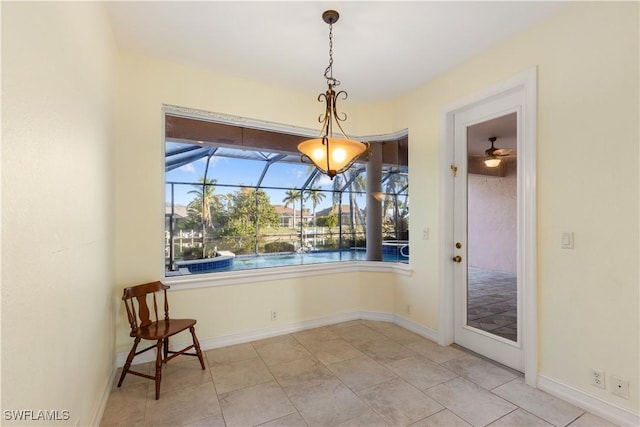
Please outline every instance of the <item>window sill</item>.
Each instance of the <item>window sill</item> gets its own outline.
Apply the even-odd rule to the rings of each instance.
[[[172,290],[181,290],[210,287],[235,285],[274,280],[279,280],[312,276],[344,273],[351,272],[384,272],[393,273],[403,276],[409,276],[413,275],[413,270],[409,264],[388,262],[365,261],[326,263],[293,266],[288,266],[207,274],[198,274],[186,276],[166,277],[163,281],[169,285],[175,285]]]

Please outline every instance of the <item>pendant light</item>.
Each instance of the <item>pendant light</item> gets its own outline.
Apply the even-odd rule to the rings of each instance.
[[[497,157],[493,156],[491,157],[489,157],[485,158],[484,162],[486,167],[492,168],[497,167],[500,165],[501,161],[501,159]]]
[[[491,147],[485,151],[485,156],[484,163],[486,167],[490,168],[494,168],[499,166],[502,160],[494,153],[498,150],[494,147],[494,143],[497,139],[497,137],[492,137],[488,139],[491,143]]]
[[[318,138],[304,141],[298,145],[298,149],[302,154],[302,159],[308,158],[321,172],[326,174],[332,179],[337,174],[346,171],[363,152],[368,148],[367,144],[357,141],[348,138],[341,126],[340,122],[345,121],[347,117],[344,113],[338,114],[336,105],[338,97],[342,97],[343,101],[347,99],[347,92],[334,90],[341,82],[333,77],[333,47],[332,32],[333,24],[339,20],[338,11],[328,10],[323,13],[322,18],[329,26],[329,64],[324,73],[328,86],[327,91],[318,95],[318,101],[325,101],[326,107],[324,114],[320,114],[319,121],[322,125]],[[335,123],[342,137],[335,137],[333,133]]]

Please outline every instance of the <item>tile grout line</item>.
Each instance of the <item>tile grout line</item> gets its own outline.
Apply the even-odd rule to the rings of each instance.
[[[258,356],[269,372],[273,379],[273,380],[278,386],[286,397],[289,402],[296,411],[296,413],[300,416],[307,426],[310,426],[306,419],[302,414],[299,409],[291,399],[291,398],[277,378],[273,372],[270,365],[266,363],[266,362],[254,344],[254,342],[250,342],[251,346],[258,355]],[[289,336],[297,342],[300,342],[291,334],[286,334],[283,336]],[[266,421],[262,424],[273,421],[284,417],[280,417],[273,420]],[[293,414],[293,413],[283,416],[285,417]]]
[[[316,358],[307,347],[294,336],[293,338],[297,340],[322,366],[330,372],[332,376],[336,379],[345,387],[354,394],[359,401],[368,408],[385,422],[385,424],[390,425],[385,418],[374,409],[365,402],[362,399],[357,393],[357,392],[348,386],[334,373],[328,368],[328,366]],[[350,343],[343,338],[331,331],[333,333],[341,339],[341,340],[355,348],[362,353],[362,352]],[[350,419],[343,422],[344,423],[348,422],[357,418],[355,417]],[[354,356],[355,357],[343,360],[350,360],[354,359],[358,357]],[[366,327],[368,327],[360,322],[358,323]],[[340,363],[341,361],[334,363]]]
[[[217,390],[214,377],[213,375],[213,371],[212,367],[209,363],[208,358],[206,355],[206,352],[203,352],[203,356],[206,360],[207,367],[209,370],[209,374],[211,378],[212,383],[214,390],[216,401],[218,402],[218,406],[220,410],[220,415],[225,426],[227,426],[227,422],[224,413],[222,409],[222,405],[220,401],[220,396]]]
[[[494,397],[502,400],[514,406],[515,408],[491,421],[493,423],[515,413],[519,408],[525,414],[551,424],[544,415],[538,415],[525,409],[513,401],[519,395],[510,393],[505,397],[498,395],[496,390],[512,383],[516,383],[522,380],[523,374],[489,359],[456,345],[452,345],[451,348],[458,350],[459,354],[453,352],[453,357],[446,360],[442,359],[451,355],[448,353],[433,353],[441,362],[429,358],[426,354],[432,354],[431,347],[419,345],[415,347],[427,353],[423,353],[408,346],[412,344],[419,344],[423,339],[433,344],[433,341],[425,337],[417,336],[415,341],[406,341],[411,336],[400,333],[405,329],[398,326],[401,330],[395,331],[394,324],[378,323],[372,321],[359,319],[353,326],[361,326],[376,336],[370,337],[366,335],[364,343],[376,340],[378,336],[382,337],[392,345],[394,352],[388,353],[386,345],[380,348],[370,349],[371,351],[376,350],[376,355],[389,362],[383,362],[366,353],[335,331],[324,326],[315,329],[323,328],[337,338],[324,339],[327,337],[321,334],[317,336],[311,334],[307,340],[301,335],[297,337],[293,333],[285,334],[278,336],[279,340],[273,342],[287,341],[306,352],[303,356],[293,353],[294,359],[290,361],[277,363],[272,366],[268,364],[262,353],[258,349],[255,343],[261,340],[248,343],[256,356],[249,358],[244,358],[244,353],[240,354],[242,361],[257,358],[266,368],[270,376],[269,380],[246,386],[226,392],[230,393],[273,381],[284,395],[294,412],[268,420],[262,421],[258,424],[270,423],[282,418],[290,417],[295,414],[305,423],[310,426],[309,421],[305,418],[300,410],[292,400],[290,395],[279,381],[272,368],[282,363],[287,363],[308,358],[313,361],[314,365],[328,372],[328,379],[335,381],[356,397],[358,402],[370,411],[369,414],[374,415],[386,424],[390,424],[382,413],[378,411],[360,396],[358,392],[383,385],[392,381],[400,381],[443,407],[442,409],[421,419],[410,422],[415,423],[427,419],[446,410],[455,416],[471,424],[467,419],[443,403],[436,397],[431,397],[427,392],[432,389],[457,380],[465,381],[475,386]],[[353,348],[376,364],[380,368],[390,372],[394,377],[381,382],[377,384],[373,384],[358,390],[352,388],[341,378],[328,367],[334,364],[344,362],[363,357],[359,355],[352,356],[330,363],[325,363],[316,356],[326,342],[335,340],[344,343]],[[423,358],[441,369],[452,373],[455,377],[430,386],[422,390],[406,379],[407,371],[402,376],[390,369],[387,365],[400,361],[406,360],[413,357]],[[502,375],[492,375],[491,381],[486,381],[482,377],[476,378],[474,372],[467,372],[468,368],[462,365],[457,368],[465,368],[461,371],[449,369],[445,364],[464,357],[471,357],[490,364],[516,376],[488,389],[480,383],[491,384],[504,379]],[[211,366],[205,350],[203,357],[209,371],[208,375],[200,377],[206,381],[195,385],[183,385],[169,391],[179,391],[194,386],[201,386],[211,381],[220,412],[221,421],[224,425],[228,425],[222,405],[221,396],[217,389],[213,366]],[[153,381],[147,381],[145,388],[142,423],[147,426],[151,419],[148,412],[152,409],[151,400],[154,394],[149,392],[153,390]],[[579,409],[579,413],[570,412],[564,414],[572,416],[567,423],[566,415],[562,421],[558,420],[562,426],[569,426],[590,412]],[[335,351],[329,351],[329,356],[333,356],[337,359],[341,358],[342,350],[338,345]],[[359,415],[341,422],[346,423],[354,421],[368,413],[364,412]],[[474,381],[469,377],[469,373],[481,383]],[[547,401],[542,398],[543,409],[548,407],[543,403]],[[137,386],[144,383],[130,384],[130,387]],[[148,362],[148,369],[152,368],[152,362]],[[405,356],[403,350],[406,350],[409,355]],[[316,348],[316,353],[312,353],[312,348]],[[358,337],[351,335],[356,341]],[[536,405],[534,409],[539,412]],[[228,359],[235,363],[236,360]],[[566,402],[560,398],[560,402]],[[459,372],[467,373],[461,375]],[[112,388],[111,393],[116,390]],[[206,420],[208,416],[201,419]],[[399,357],[397,360],[392,357]],[[470,367],[475,367],[473,363]],[[195,420],[196,424],[200,420]],[[551,404],[550,408],[555,407]],[[303,341],[307,342],[306,346]],[[347,352],[343,354],[351,354]]]

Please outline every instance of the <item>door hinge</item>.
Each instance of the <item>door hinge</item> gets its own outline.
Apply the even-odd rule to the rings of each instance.
[[[458,169],[457,165],[451,164],[450,168],[454,177],[456,177]]]

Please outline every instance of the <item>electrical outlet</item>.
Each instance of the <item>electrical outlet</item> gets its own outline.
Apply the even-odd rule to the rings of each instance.
[[[592,368],[591,373],[591,384],[597,387],[604,389],[605,387],[605,376],[604,371],[597,370]]]
[[[627,399],[629,399],[629,381],[621,379],[614,375],[611,375],[611,390],[614,395]]]
[[[272,321],[276,321],[278,319],[277,314],[277,312],[275,311],[271,311],[271,319]]]

